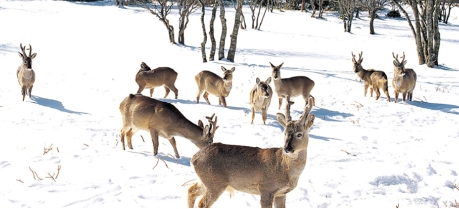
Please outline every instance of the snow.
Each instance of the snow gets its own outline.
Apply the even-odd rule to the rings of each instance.
[[[296,188],[287,195],[287,207],[412,207],[442,207],[459,198],[459,192],[452,187],[459,184],[458,130],[459,112],[459,65],[456,54],[459,44],[459,7],[453,7],[449,25],[440,24],[442,41],[439,56],[440,66],[432,69],[418,64],[414,40],[405,19],[375,19],[375,35],[370,35],[366,13],[353,22],[352,33],[344,33],[341,21],[331,12],[324,13],[325,19],[310,18],[310,13],[290,11],[267,13],[260,31],[249,29],[239,31],[235,63],[224,60],[202,63],[200,48],[201,41],[200,10],[190,16],[190,22],[185,34],[185,46],[169,44],[166,29],[158,19],[140,7],[127,6],[123,9],[116,7],[113,1],[89,3],[57,1],[0,1],[0,118],[3,142],[0,151],[0,205],[5,208],[22,207],[72,208],[93,207],[187,207],[187,189],[196,177],[189,161],[198,148],[187,139],[176,137],[180,159],[174,159],[170,143],[161,137],[158,156],[152,156],[152,143],[147,132],[139,131],[133,138],[134,149],[123,151],[118,139],[122,123],[118,104],[130,93],[135,93],[138,87],[133,79],[142,61],[151,67],[168,66],[178,71],[177,87],[180,95],[176,101],[172,92],[164,99],[164,88],[157,88],[152,97],[173,104],[189,119],[195,123],[214,113],[218,116],[218,129],[213,142],[262,147],[283,147],[283,129],[274,117],[278,110],[277,94],[273,96],[265,126],[258,111],[251,126],[249,95],[257,77],[263,80],[272,75],[269,62],[277,65],[283,62],[282,77],[302,75],[311,78],[316,84],[312,92],[317,100],[312,112],[317,117],[310,133],[307,163]],[[378,100],[363,95],[363,84],[352,71],[351,50],[356,54],[363,50],[363,67],[386,71],[390,81],[393,76],[392,52],[400,55],[405,52],[408,66],[416,71],[418,78],[412,102],[388,103],[384,94]],[[220,66],[235,67],[232,91],[227,98],[228,108],[219,107],[216,96],[210,96],[211,106],[202,101],[196,105],[196,87],[194,76],[204,69],[222,75]],[[22,100],[15,72],[21,62],[18,53],[20,43],[31,44],[38,56],[32,61],[36,79],[31,99]],[[259,196],[238,192],[231,200],[225,192],[212,207],[260,207]],[[226,10],[228,32],[225,50],[229,48],[229,36],[234,20],[234,9],[229,6]],[[297,96],[291,111],[294,120],[302,114],[304,100]],[[177,31],[178,20],[177,11],[173,10],[169,18]],[[220,39],[221,27],[218,16],[215,22],[216,40]],[[250,9],[244,6],[247,23],[250,28]],[[46,177],[56,174],[59,164],[61,168],[56,180]],[[394,95],[391,82],[388,91],[393,102]],[[206,24],[210,19],[210,9],[206,8]],[[34,180],[32,169],[43,180]],[[44,147],[53,149],[44,154]],[[207,56],[211,46],[207,41]]]

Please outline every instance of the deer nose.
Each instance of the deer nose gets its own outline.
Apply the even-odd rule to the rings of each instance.
[[[284,149],[285,153],[289,153],[292,152],[292,154],[294,150],[293,149],[291,146],[292,145],[288,145],[284,147]]]

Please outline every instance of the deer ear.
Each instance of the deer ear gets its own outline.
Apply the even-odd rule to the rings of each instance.
[[[271,67],[274,68],[276,67],[270,62],[269,62]]]
[[[226,71],[227,69],[223,66],[221,66],[222,71]]]
[[[406,59],[403,63],[404,66],[407,62],[407,61]]]
[[[198,126],[202,128],[203,128],[203,124],[201,120],[198,121]]]
[[[37,53],[35,53],[31,55],[30,58],[33,59],[36,57]]]
[[[259,84],[260,83],[260,79],[257,77],[256,79],[256,83]]]
[[[271,77],[268,77],[266,81],[265,81],[267,85],[271,82]]]
[[[311,128],[314,122],[315,116],[314,114],[309,114],[307,117],[307,119],[305,123],[305,128],[307,129]]]
[[[233,67],[229,70],[232,72],[234,72],[235,71],[235,67]]]
[[[17,53],[19,53],[19,57],[22,59],[24,59],[24,55],[20,52]]]
[[[279,68],[281,68],[284,63],[283,61],[278,67]]]
[[[285,115],[281,113],[278,113],[276,114],[278,122],[285,128],[286,128],[286,120]]]
[[[203,133],[206,135],[209,133],[210,129],[209,125],[206,125],[203,130]]]
[[[393,61],[394,66],[398,66],[398,64],[396,60]]]

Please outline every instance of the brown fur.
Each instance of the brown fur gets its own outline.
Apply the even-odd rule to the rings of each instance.
[[[288,78],[281,78],[280,70],[283,64],[282,62],[279,66],[275,66],[271,63],[270,63],[272,70],[272,77],[274,81],[275,92],[277,93],[279,102],[279,109],[281,108],[284,95],[287,95],[291,97],[303,96],[305,103],[309,102],[309,97],[312,97],[312,106],[315,106],[315,99],[310,93],[315,85],[314,81],[309,78],[305,76],[296,76]]]
[[[33,69],[32,68],[32,59],[36,58],[37,53],[32,54],[32,48],[30,44],[29,45],[29,54],[27,55],[25,51],[25,46],[23,47],[21,42],[20,47],[22,52],[23,53],[19,52],[19,55],[22,60],[22,64],[18,67],[17,72],[17,77],[19,84],[21,87],[21,91],[23,98],[23,102],[24,100],[26,95],[28,95],[30,99],[32,90],[35,80],[35,73]]]
[[[199,148],[201,148],[213,142],[214,133],[218,127],[217,125],[216,127],[217,117],[215,117],[215,121],[212,121],[213,116],[207,118],[211,124],[204,127],[201,120],[198,121],[198,125],[196,125],[190,121],[173,105],[169,103],[160,101],[140,94],[130,94],[121,102],[119,107],[122,117],[123,125],[121,129],[121,140],[123,151],[125,147],[124,137],[127,136],[127,141],[129,149],[133,149],[131,138],[138,130],[144,130],[150,132],[153,143],[153,152],[155,156],[157,155],[158,145],[158,136],[168,139],[174,150],[176,158],[180,158],[176,146],[176,142],[174,136],[181,136],[188,139]]]
[[[402,61],[398,61],[398,53],[396,57],[393,52],[392,54],[395,60],[393,61],[394,67],[394,73],[392,83],[392,85],[394,89],[395,98],[394,102],[397,102],[399,93],[402,93],[402,99],[405,103],[407,97],[408,101],[412,101],[412,97],[415,86],[416,86],[417,76],[416,72],[413,69],[409,68],[405,68],[405,63],[406,65],[407,60],[405,60],[405,55],[403,52]]]
[[[355,60],[355,55],[351,51],[353,64],[353,70],[359,77],[364,83],[364,96],[366,96],[368,88],[370,88],[370,95],[372,98],[374,90],[376,93],[376,100],[378,100],[381,94],[379,90],[380,89],[382,89],[385,94],[387,98],[388,102],[390,102],[390,97],[388,91],[388,80],[387,76],[384,71],[379,71],[371,69],[364,69],[361,64],[363,60],[362,54],[363,52],[362,51],[359,55],[359,60]]]
[[[137,93],[141,93],[145,88],[150,90],[150,97],[152,97],[153,92],[156,87],[164,86],[166,92],[164,98],[166,98],[171,90],[175,93],[175,100],[178,96],[178,90],[175,86],[175,82],[177,78],[178,73],[171,68],[167,67],[159,67],[155,69],[151,70],[151,68],[143,62],[141,64],[141,68],[136,75],[135,80],[139,86]]]
[[[277,117],[280,124],[285,128],[284,133],[284,147],[280,148],[263,148],[215,143],[209,145],[203,148],[192,157],[191,164],[200,180],[188,189],[188,207],[193,207],[198,196],[203,195],[202,199],[198,202],[198,207],[211,207],[212,205],[225,190],[236,190],[252,194],[260,195],[261,199],[261,207],[281,207],[285,207],[286,199],[286,194],[296,188],[299,179],[305,167],[307,158],[307,150],[309,138],[309,130],[313,124],[315,116],[310,113],[312,106],[307,105],[300,119],[296,121],[289,121],[289,108],[290,104],[288,104],[286,110],[286,116],[278,112]],[[285,96],[289,102],[289,96]],[[313,103],[311,98],[309,104]]]
[[[262,119],[264,124],[266,124],[267,115],[267,111],[270,105],[271,99],[272,99],[273,91],[269,84],[271,81],[271,77],[269,77],[265,82],[259,80],[261,79],[257,78],[256,79],[256,84],[250,93],[250,100],[252,116],[251,123],[252,125],[254,120],[256,110],[257,111],[261,111],[262,113]]]
[[[208,95],[211,94],[219,97],[219,105],[223,104],[224,107],[227,107],[226,99],[224,98],[228,97],[232,87],[233,72],[235,71],[235,67],[233,67],[229,70],[222,66],[220,67],[224,73],[222,78],[214,73],[206,70],[202,71],[195,76],[195,80],[198,86],[197,103],[199,103],[199,98],[204,91],[203,97],[209,105]]]

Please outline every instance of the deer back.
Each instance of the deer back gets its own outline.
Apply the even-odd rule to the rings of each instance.
[[[136,75],[136,81],[139,85],[144,86],[147,88],[149,88],[161,86],[165,84],[174,84],[178,74],[177,73],[176,71],[169,67],[158,67],[158,68],[151,70],[144,70],[149,68],[141,68]]]

